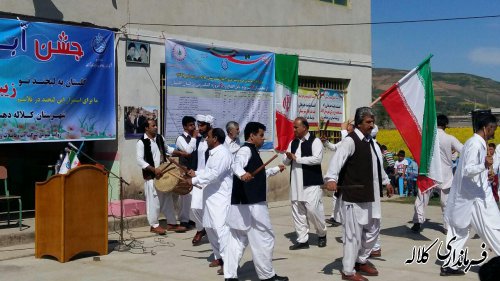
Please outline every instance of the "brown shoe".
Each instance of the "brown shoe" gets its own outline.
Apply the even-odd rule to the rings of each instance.
[[[355,263],[355,270],[363,275],[370,276],[378,276],[378,270],[371,264],[367,263],[363,264],[359,263]]]
[[[178,233],[182,233],[187,231],[186,227],[181,226],[177,224],[167,224],[167,226],[166,230],[169,231],[173,231]]]
[[[222,259],[216,259],[212,261],[209,265],[209,267],[215,267],[222,266]]]
[[[220,275],[224,275],[223,264],[219,270],[218,268],[217,274]]]
[[[376,257],[381,257],[381,249],[373,251],[372,250],[369,257],[371,258]]]
[[[153,233],[160,235],[166,235],[166,233],[165,229],[164,229],[160,226],[159,226],[155,228],[151,226],[150,228],[150,232]]]
[[[368,281],[368,279],[361,275],[357,273],[355,273],[352,275],[346,275],[342,272],[341,271],[342,279],[342,280],[359,281]]]
[[[202,231],[198,231],[195,235],[192,241],[193,246],[196,246],[200,244],[203,237],[204,236],[206,235],[206,232],[204,228]]]

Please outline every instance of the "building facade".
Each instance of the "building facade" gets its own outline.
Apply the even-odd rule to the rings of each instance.
[[[214,0],[208,1],[186,0],[182,1],[170,0],[90,0],[86,1],[66,0],[39,1],[23,0],[4,0],[0,5],[0,16],[6,18],[19,18],[31,21],[48,21],[86,26],[91,25],[115,30],[117,124],[118,132],[116,141],[97,141],[86,143],[86,151],[129,182],[130,186],[126,187],[126,198],[142,198],[143,179],[135,159],[135,146],[137,139],[124,139],[124,108],[128,106],[160,106],[160,115],[165,114],[165,107],[162,101],[164,80],[162,81],[165,59],[165,39],[170,38],[231,48],[267,51],[286,54],[298,54],[300,87],[313,88],[332,87],[345,93],[345,117],[352,117],[357,106],[367,106],[371,102],[372,68],[371,43],[371,27],[366,23],[371,21],[371,1],[285,0]],[[46,179],[47,166],[54,163],[64,143],[48,144],[18,144],[0,145],[0,161],[8,166],[13,181],[18,183],[16,192],[22,194],[29,206],[34,207],[34,182]],[[138,64],[126,62],[127,40],[143,41],[149,43],[149,64]],[[288,199],[289,173],[285,172],[270,181],[269,200]],[[110,199],[118,199],[118,180],[111,180]],[[19,178],[25,169],[31,169],[29,177]],[[263,159],[270,158],[275,152],[264,152]],[[324,165],[330,157],[325,157]]]

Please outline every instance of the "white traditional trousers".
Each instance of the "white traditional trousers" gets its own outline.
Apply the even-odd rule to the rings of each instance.
[[[354,211],[354,206],[350,203],[344,203],[343,210],[343,228],[344,226],[343,239],[343,273],[347,275],[352,275],[356,272],[354,268],[356,262],[365,264],[378,238],[380,229],[380,219],[370,218],[368,220],[368,224],[365,225],[359,224]]]
[[[203,211],[204,210],[200,209],[191,208],[191,211],[190,216],[191,220],[195,222],[197,231],[201,231],[204,229],[203,224]]]
[[[430,189],[423,193],[419,189],[414,205],[414,211],[413,222],[423,224],[425,221],[425,207],[427,207],[430,199],[430,195],[431,195],[434,189]],[[443,226],[446,230],[448,224],[445,218],[444,213],[448,196],[450,189],[440,189],[440,202],[442,211],[443,221]]]
[[[337,222],[342,223],[342,221],[340,209],[340,202],[338,198],[334,195],[332,197],[332,211],[331,218],[332,218]]]
[[[215,260],[216,259],[223,259],[225,263],[225,261],[224,252],[227,244],[229,233],[229,228],[226,224],[222,226],[217,228],[205,228],[209,242],[210,242],[214,255]]]
[[[308,236],[310,224],[311,224],[315,227],[317,235],[320,237],[326,236],[326,226],[324,213],[324,209],[322,199],[322,192],[319,186],[310,186],[306,188],[314,188],[320,189],[316,192],[311,192],[306,200],[308,201],[292,201],[292,215],[297,235],[297,243],[303,243],[308,242],[309,236]]]
[[[230,232],[224,258],[224,278],[237,278],[237,269],[242,256],[247,245],[250,244],[254,266],[259,279],[263,280],[271,278],[275,275],[275,272],[272,263],[275,236],[271,226],[267,205],[264,204],[260,205],[250,205],[244,206],[244,211],[252,215],[246,217],[250,220],[243,223],[249,225],[245,230],[230,228]]]
[[[481,238],[492,250],[497,256],[500,255],[500,229],[495,229],[488,224],[485,217],[481,204],[474,204],[472,210],[472,215],[471,225],[473,228]],[[446,246],[449,242],[455,236],[457,237],[455,241],[451,242],[450,244],[453,250],[457,253],[455,256],[458,258],[462,256],[458,254],[464,248],[465,243],[468,239],[469,235],[469,228],[457,228],[449,225],[447,229]],[[451,261],[450,265],[456,264],[456,261]],[[452,268],[457,270],[457,266],[450,266]],[[500,216],[495,219],[500,220]]]
[[[171,193],[160,192],[155,189],[154,184],[154,180],[147,180],[144,185],[144,193],[146,200],[146,210],[148,222],[152,227],[159,227],[159,222],[158,218],[161,211],[167,220],[167,224],[176,224],[176,220],[174,207]]]
[[[185,195],[179,195],[179,213],[178,217],[180,222],[189,222],[190,218],[191,206],[191,200],[192,196],[191,193],[189,193]]]

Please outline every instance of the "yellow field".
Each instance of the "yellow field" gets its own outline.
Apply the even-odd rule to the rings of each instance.
[[[406,157],[412,157],[412,155],[399,133],[396,129],[380,129],[377,135],[377,140],[381,145],[383,144],[387,146],[388,150],[396,153],[400,150],[405,150],[406,154]],[[460,142],[465,143],[466,140],[471,137],[473,133],[471,127],[465,127],[463,128],[450,128],[446,129],[446,132],[456,137]],[[489,142],[494,142],[496,145],[500,144],[500,128],[495,135],[495,139]]]

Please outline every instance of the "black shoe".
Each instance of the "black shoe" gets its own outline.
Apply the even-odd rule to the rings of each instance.
[[[289,279],[288,277],[284,276],[278,276],[277,274],[273,277],[268,279],[262,280],[260,281],[288,281]]]
[[[341,223],[336,221],[334,218],[328,218],[330,219],[325,219],[325,221],[326,223],[331,224],[332,227],[337,227],[341,225]]]
[[[182,226],[186,228],[188,230],[194,229],[193,228],[193,226],[188,223],[190,222],[180,222],[180,226]]]
[[[188,223],[194,228],[196,225],[197,224],[193,221],[191,220],[190,219]]]
[[[309,247],[309,243],[307,242],[303,243],[297,243],[289,247],[289,250],[295,250],[304,249],[308,249]],[[273,280],[275,279],[271,279],[269,280]]]
[[[238,279],[236,278],[225,278],[225,281],[238,281]]]
[[[318,247],[323,248],[321,247],[326,247],[327,242],[327,238],[326,235],[322,237],[318,237]]]
[[[420,223],[416,223],[411,227],[411,231],[416,232],[417,232],[417,233],[421,231],[421,225]]]
[[[325,222],[329,224],[334,224],[332,223],[336,222],[334,218],[327,218],[329,219],[325,219]]]
[[[440,274],[440,276],[458,276],[465,275],[465,273],[463,270],[457,269],[453,269],[449,267],[444,267],[446,268],[441,267]]]

